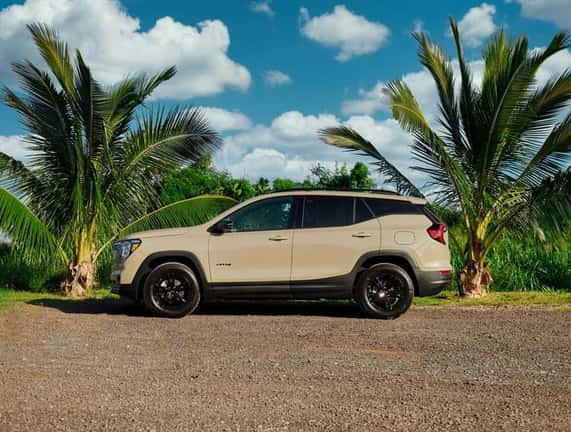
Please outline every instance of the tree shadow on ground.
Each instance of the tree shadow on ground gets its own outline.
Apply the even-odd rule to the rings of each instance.
[[[364,318],[363,314],[355,303],[348,301],[234,301],[230,302],[210,303],[200,305],[192,315],[236,315],[291,316],[295,315],[358,318]],[[30,301],[27,304],[56,309],[62,312],[72,314],[95,314],[122,315],[138,317],[153,316],[143,306],[127,300],[117,299],[87,299],[83,300],[59,299],[39,299]]]

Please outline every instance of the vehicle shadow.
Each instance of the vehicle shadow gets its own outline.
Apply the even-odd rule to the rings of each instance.
[[[364,316],[360,309],[354,302],[348,301],[234,301],[230,302],[225,302],[206,304],[200,306],[195,312],[195,314],[206,315],[266,315],[275,316],[282,315],[289,316],[293,315],[310,316],[342,317],[351,318],[363,318]]]
[[[126,300],[114,299],[84,299],[80,300],[70,299],[39,299],[26,302],[28,304],[56,309],[64,313],[77,314],[103,314],[114,315],[143,316],[148,315],[144,309],[135,303]]]
[[[208,303],[199,306],[193,315],[229,315],[291,316],[295,315],[308,316],[340,317],[353,318],[363,318],[364,316],[356,304],[349,301],[234,301],[230,302]],[[122,315],[138,317],[153,316],[150,312],[146,311],[143,306],[127,300],[117,299],[88,299],[82,300],[60,299],[41,299],[29,301],[28,304],[56,309],[62,312],[72,314],[95,314]]]

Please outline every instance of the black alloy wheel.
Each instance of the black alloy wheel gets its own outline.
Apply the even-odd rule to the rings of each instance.
[[[182,317],[195,310],[200,301],[200,290],[198,282],[192,270],[183,264],[179,263],[166,263],[160,265],[153,270],[145,282],[144,289],[144,301],[147,308],[156,314],[169,317]]]
[[[410,276],[402,267],[389,263],[383,263],[374,266],[364,272],[358,282],[356,287],[355,296],[357,301],[366,314],[371,317],[388,319],[397,317],[404,313],[411,305],[414,294],[414,286]]]

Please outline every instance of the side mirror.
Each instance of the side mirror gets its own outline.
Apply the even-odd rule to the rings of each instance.
[[[233,229],[233,225],[234,227],[233,221],[230,219],[224,219],[220,221],[214,226],[213,232],[220,233],[231,232]]]

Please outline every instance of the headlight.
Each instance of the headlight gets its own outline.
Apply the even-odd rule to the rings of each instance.
[[[118,241],[113,244],[113,255],[116,257],[120,257],[121,260],[125,260],[141,245],[141,240],[135,239],[125,240]]]

